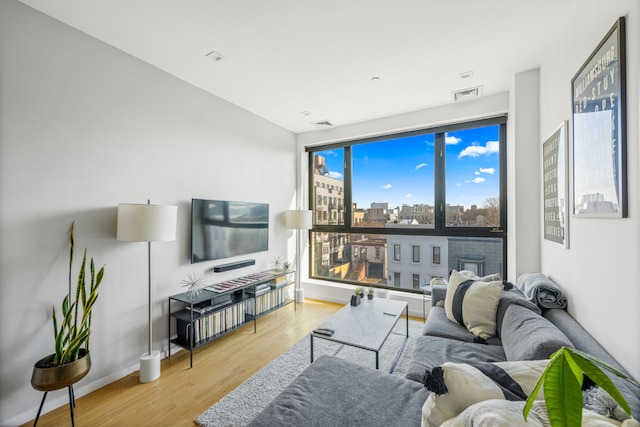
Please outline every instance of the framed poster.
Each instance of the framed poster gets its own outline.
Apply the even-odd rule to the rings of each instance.
[[[564,121],[560,127],[542,144],[543,174],[544,226],[543,231],[544,239],[558,244],[568,248],[568,215],[569,209],[568,174],[568,143],[567,132],[568,122]]]
[[[606,35],[572,80],[573,168],[573,212],[574,216],[623,218],[627,216],[626,139],[626,96],[625,19],[621,17]]]

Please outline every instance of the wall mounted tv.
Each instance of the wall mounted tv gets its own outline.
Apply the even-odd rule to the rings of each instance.
[[[194,263],[238,256],[268,250],[269,218],[269,204],[263,203],[197,199],[192,199],[191,242],[191,262]]]

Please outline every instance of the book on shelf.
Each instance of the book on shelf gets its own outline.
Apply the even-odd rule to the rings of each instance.
[[[215,309],[215,308],[216,307],[207,305],[203,306],[197,305],[193,305],[195,306],[187,306],[186,309],[194,312],[195,313],[202,314]]]
[[[189,321],[178,319],[177,326],[177,330],[178,338],[187,342],[191,341],[191,345],[195,345],[202,341],[209,339],[230,329],[235,328],[245,323],[247,310],[248,301],[244,301],[220,310],[194,320],[191,327]]]

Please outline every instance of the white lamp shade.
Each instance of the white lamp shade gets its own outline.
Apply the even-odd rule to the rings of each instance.
[[[285,220],[285,226],[290,229],[295,229],[308,230],[312,228],[312,211],[308,210],[289,210],[285,212],[284,222]]]
[[[126,241],[142,241],[146,242],[155,241],[172,241],[176,239],[177,210],[177,206],[156,205],[148,204],[121,204],[118,206],[117,225],[117,240]]]

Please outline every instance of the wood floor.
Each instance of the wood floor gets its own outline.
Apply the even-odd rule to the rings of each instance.
[[[257,320],[257,334],[253,334],[253,325],[249,324],[194,352],[194,367],[189,369],[189,351],[182,351],[162,361],[162,373],[160,378],[153,383],[139,384],[137,372],[76,400],[75,421],[77,426],[195,426],[194,419],[212,405],[307,334],[320,323],[340,309],[342,305],[306,299],[294,312],[294,303]],[[68,404],[39,417],[38,426],[71,426]],[[34,425],[32,420],[24,426]]]

